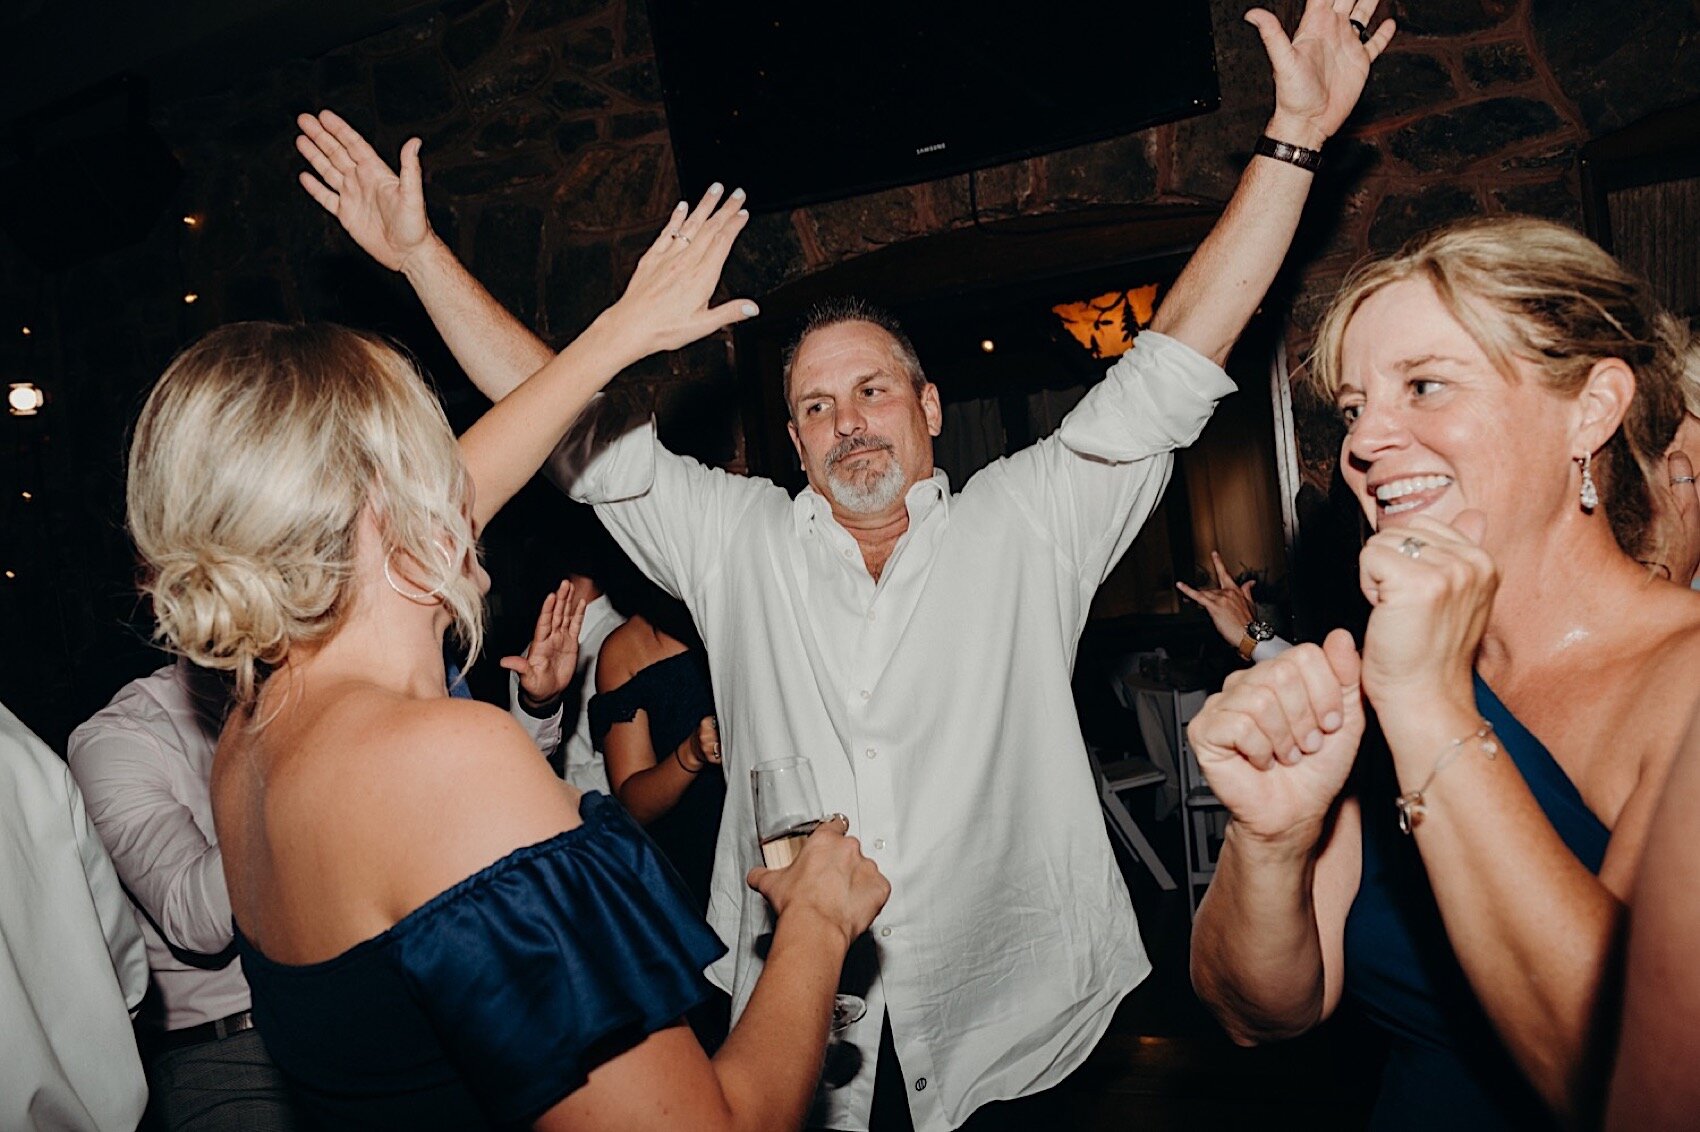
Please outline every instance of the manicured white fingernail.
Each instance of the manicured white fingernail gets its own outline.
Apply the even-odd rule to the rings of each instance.
[[[743,199],[745,195],[745,191],[740,187],[733,190],[732,197],[735,199]]]
[[[709,186],[708,190],[707,190],[710,195],[718,195],[724,191],[723,186],[720,182],[715,182]]]
[[[740,309],[742,314],[747,317],[755,317],[759,312],[757,305],[751,302],[746,302],[741,305]]]
[[[685,200],[680,200],[675,207],[675,211],[686,211],[688,208],[688,204]]]
[[[1301,745],[1306,752],[1315,752],[1321,745],[1323,741],[1322,733],[1318,730],[1312,729],[1304,738]]]
[[[1341,715],[1336,712],[1331,712],[1326,714],[1322,721],[1322,726],[1325,731],[1331,732],[1339,729],[1342,725],[1343,721]]]
[[[1282,761],[1288,765],[1294,765],[1300,762],[1302,755],[1298,748],[1294,748],[1286,753],[1283,757]]]
[[[747,209],[740,209],[737,214],[738,217],[743,218],[747,218],[749,214]]]

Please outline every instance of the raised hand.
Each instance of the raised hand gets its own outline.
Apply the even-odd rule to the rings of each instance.
[[[557,590],[546,596],[537,619],[532,640],[524,655],[501,658],[500,667],[519,673],[521,690],[535,704],[544,704],[560,695],[572,681],[576,668],[580,632],[586,603],[575,591],[571,583],[563,579]]]
[[[296,119],[301,132],[295,144],[315,172],[302,172],[298,179],[309,195],[336,218],[356,243],[379,263],[392,270],[402,270],[410,256],[428,245],[433,235],[425,209],[420,161],[421,139],[411,137],[401,148],[399,176],[377,153],[358,131],[330,110],[314,115],[302,114]]]
[[[1497,566],[1480,544],[1487,522],[1481,511],[1465,510],[1451,524],[1420,514],[1394,528],[1380,530],[1368,540],[1360,557],[1360,586],[1373,607],[1364,637],[1363,686],[1372,703],[1384,714],[1403,708],[1427,710],[1449,702],[1473,714],[1472,671],[1498,582]]]
[[[1666,482],[1663,488],[1655,487],[1652,491],[1660,557],[1654,564],[1670,580],[1683,587],[1691,584],[1700,568],[1700,493],[1697,489],[1692,456],[1680,446],[1691,431],[1700,433],[1700,422],[1690,415],[1667,454]],[[1688,440],[1695,454],[1700,456],[1700,445]]]
[[[1384,20],[1364,42],[1352,20],[1367,28],[1379,0],[1307,0],[1301,19],[1290,40],[1277,17],[1262,8],[1253,8],[1243,17],[1257,28],[1273,68],[1276,90],[1276,108],[1270,131],[1276,139],[1316,149],[1336,132],[1354,108],[1366,82],[1371,62],[1386,49],[1396,30],[1393,19]]]
[[[747,883],[764,897],[780,917],[806,909],[843,932],[845,948],[869,926],[889,897],[891,887],[874,862],[862,854],[858,840],[847,836],[848,822],[840,816],[821,823],[805,842],[796,860],[782,869],[754,868],[748,874]]]
[[[1356,756],[1365,725],[1358,656],[1349,632],[1335,629],[1322,646],[1301,645],[1247,670],[1233,673],[1188,725],[1187,736],[1211,789],[1246,833],[1268,841],[1295,837],[1314,841],[1328,812],[1343,787]]]
[[[1246,625],[1256,617],[1256,608],[1252,596],[1254,580],[1249,579],[1242,584],[1236,584],[1218,552],[1212,551],[1212,563],[1219,584],[1218,588],[1197,589],[1178,581],[1175,586],[1181,593],[1204,608],[1209,615],[1216,630],[1232,646],[1238,647],[1243,637]]]
[[[661,233],[639,261],[622,297],[603,316],[641,356],[679,348],[760,312],[755,303],[745,298],[709,306],[734,240],[749,220],[741,188],[726,196],[722,185],[713,184],[694,210],[681,200]]]

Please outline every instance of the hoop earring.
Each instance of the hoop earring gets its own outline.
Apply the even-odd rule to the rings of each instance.
[[[408,592],[399,585],[391,571],[390,561],[398,548],[390,548],[383,561],[383,573],[387,583],[394,592],[406,600],[419,604],[431,604],[433,599],[439,598],[447,583],[447,579],[431,590],[420,592]]]
[[[1582,475],[1579,495],[1580,505],[1585,512],[1591,513],[1599,506],[1599,497],[1595,483],[1591,474],[1591,452],[1581,457]]]

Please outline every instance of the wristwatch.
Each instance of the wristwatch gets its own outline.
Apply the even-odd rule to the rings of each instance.
[[[1253,652],[1258,644],[1272,639],[1275,635],[1274,627],[1253,617],[1244,628],[1242,638],[1238,645],[1239,655],[1248,662],[1253,660]]]

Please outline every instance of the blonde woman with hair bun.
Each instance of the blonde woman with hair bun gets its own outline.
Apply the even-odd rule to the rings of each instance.
[[[1217,875],[1198,913],[1191,954],[1195,987],[1234,1037],[1245,1044],[1295,1035],[1326,1019],[1348,993],[1392,1039],[1373,1128],[1537,1128],[1598,1122],[1614,1028],[1625,914],[1663,781],[1700,692],[1700,597],[1650,569],[1670,543],[1669,526],[1654,520],[1693,362],[1686,329],[1653,301],[1644,283],[1578,233],[1546,221],[1505,216],[1450,225],[1352,274],[1322,321],[1310,372],[1346,425],[1340,468],[1374,529],[1359,559],[1360,584],[1372,610],[1360,651],[1344,630],[1234,675],[1188,727],[1203,771],[1232,816]]]
[[[309,1120],[330,1127],[614,1129],[799,1127],[820,1069],[838,970],[848,946],[882,906],[889,887],[838,822],[823,824],[793,868],[752,873],[751,882],[779,913],[771,960],[748,1011],[712,1061],[679,1018],[710,992],[702,968],[724,950],[646,838],[613,800],[561,784],[518,725],[499,709],[446,695],[442,640],[450,628],[470,655],[480,648],[488,578],[478,560],[477,531],[539,467],[585,404],[616,372],[655,351],[677,348],[755,312],[751,303],[708,304],[745,213],[709,198],[693,211],[681,205],[637,267],[625,294],[576,341],[497,404],[457,442],[437,401],[408,358],[378,338],[334,326],[231,325],[210,333],[176,358],[145,401],[130,453],[127,513],[164,643],[200,665],[234,674],[237,701],[213,762],[213,806],[241,955],[259,1031]]]

